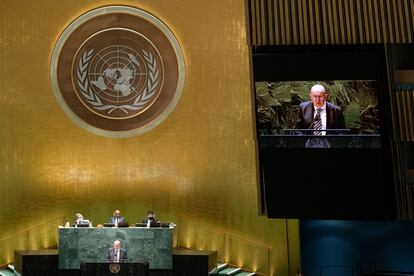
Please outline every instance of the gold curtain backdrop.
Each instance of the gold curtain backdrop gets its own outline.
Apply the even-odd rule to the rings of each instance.
[[[299,266],[299,237],[297,220],[273,220],[258,216],[255,140],[248,43],[246,36],[246,4],[241,0],[211,1],[193,0],[147,1],[64,1],[46,0],[38,1],[4,0],[0,12],[0,137],[2,145],[0,151],[0,263],[13,262],[13,249],[42,249],[57,244],[57,225],[74,220],[74,213],[81,212],[95,224],[106,222],[114,209],[120,209],[131,224],[144,218],[147,210],[153,209],[160,219],[177,223],[175,245],[188,248],[218,250],[219,259],[269,275],[294,275]],[[114,139],[97,136],[77,126],[61,110],[52,91],[49,74],[51,53],[58,38],[68,24],[85,12],[106,5],[128,5],[150,12],[166,24],[176,36],[183,50],[186,66],[186,80],[181,98],[174,112],[160,125],[151,131],[139,136],[125,139]]]

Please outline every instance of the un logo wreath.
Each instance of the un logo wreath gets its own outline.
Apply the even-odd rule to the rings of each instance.
[[[146,60],[147,66],[149,69],[149,77],[147,81],[146,85],[142,92],[138,95],[133,103],[129,105],[115,105],[103,104],[99,96],[93,91],[89,85],[90,83],[87,76],[87,69],[90,61],[93,56],[94,49],[89,50],[85,50],[82,56],[79,61],[79,64],[77,74],[77,79],[80,90],[82,95],[86,100],[89,103],[97,110],[108,110],[108,114],[111,114],[114,110],[119,109],[128,114],[128,110],[138,110],[144,107],[145,104],[149,101],[151,97],[155,94],[156,88],[159,82],[158,77],[159,77],[159,73],[156,60],[150,52],[142,49],[144,59]]]
[[[185,67],[183,53],[173,33],[160,19],[140,9],[126,6],[107,6],[92,10],[80,16],[66,28],[57,41],[52,53],[50,74],[52,86],[58,104],[70,119],[79,126],[93,133],[103,136],[115,138],[129,137],[141,134],[157,126],[169,116],[177,104],[183,90],[185,77]]]
[[[114,274],[115,274],[119,273],[121,269],[120,264],[116,263],[111,263],[109,266],[109,271]]]

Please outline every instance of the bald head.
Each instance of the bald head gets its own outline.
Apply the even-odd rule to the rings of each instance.
[[[121,247],[121,242],[119,240],[115,240],[113,244],[114,249],[120,249]]]
[[[120,210],[115,210],[114,213],[115,218],[116,217],[120,217],[121,213]]]
[[[324,106],[328,97],[327,92],[326,94],[325,88],[321,85],[317,84],[313,86],[312,87],[309,95],[311,100],[316,108],[320,108]]]
[[[313,86],[312,85],[311,92],[312,93],[326,93],[325,88],[321,85],[317,84]]]

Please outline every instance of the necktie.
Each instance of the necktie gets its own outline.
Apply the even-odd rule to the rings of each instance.
[[[116,250],[115,255],[116,253],[115,257],[115,261],[118,262],[119,262],[119,250]]]
[[[313,127],[314,130],[316,130],[312,133],[315,135],[322,135],[322,131],[319,130],[322,130],[322,126],[321,113],[322,109],[318,108],[317,107],[317,112],[314,118]]]

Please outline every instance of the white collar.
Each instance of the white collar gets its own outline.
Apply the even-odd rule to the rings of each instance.
[[[320,109],[323,110],[321,111],[326,110],[326,101],[323,106],[321,108],[317,108],[314,104],[313,106],[315,111],[317,111],[317,109]]]

